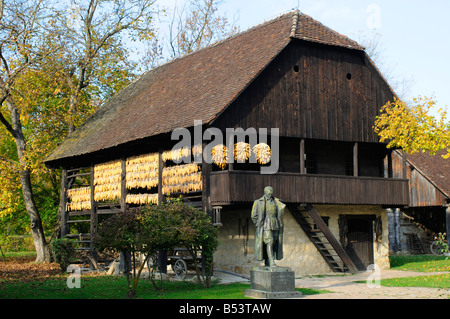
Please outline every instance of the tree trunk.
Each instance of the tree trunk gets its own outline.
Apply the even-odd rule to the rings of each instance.
[[[75,131],[75,117],[77,113],[78,103],[78,92],[74,93],[73,92],[70,96],[69,105],[69,114],[68,133],[69,135]]]
[[[28,215],[29,215],[31,232],[37,255],[35,262],[50,262],[50,250],[45,238],[41,219],[34,201],[31,184],[30,171],[27,169],[23,169],[20,174],[21,185],[22,189],[23,197]]]
[[[37,255],[36,262],[50,262],[50,250],[45,238],[41,219],[36,206],[32,190],[31,179],[31,174],[25,159],[26,143],[22,130],[19,112],[17,107],[11,98],[7,98],[6,103],[10,113],[12,126],[8,128],[10,132],[14,137],[19,161],[21,167],[20,176],[21,188],[26,209],[30,219],[30,226],[33,240],[36,250]]]

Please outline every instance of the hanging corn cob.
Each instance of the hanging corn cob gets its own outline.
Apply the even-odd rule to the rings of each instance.
[[[153,153],[149,154],[132,157],[127,159],[126,174],[126,189],[139,188],[145,188],[149,189],[158,185],[159,153]]]
[[[121,160],[117,160],[108,162],[94,165],[94,197],[95,201],[100,201],[115,200],[120,198],[121,194],[121,174],[122,170],[121,165]]]
[[[66,191],[67,196],[70,201],[66,205],[66,211],[74,211],[87,210],[91,209],[91,203],[90,198],[91,194],[90,187],[84,187],[82,188],[78,188],[70,189]]]
[[[201,144],[197,144],[197,145],[192,146],[192,153],[194,157],[195,158],[200,155],[202,155],[202,146]]]
[[[200,171],[200,166],[194,163],[190,163],[192,164],[177,165],[163,168],[163,173],[162,175],[163,179],[166,177],[171,176],[175,176],[191,174]]]
[[[222,169],[224,169],[227,165],[229,161],[228,152],[228,151],[225,145],[221,144],[220,144],[213,147],[211,153],[213,162]]]
[[[268,163],[270,161],[271,155],[271,151],[270,146],[264,143],[259,143],[253,147],[253,151],[256,156],[257,161],[261,164],[263,165]]]
[[[163,185],[162,192],[166,195],[174,193],[188,193],[194,191],[200,191],[202,188],[202,176],[200,170],[200,166],[194,163],[192,164],[179,165],[168,167],[163,169]]]
[[[90,187],[85,187],[81,188],[76,188],[67,190],[67,197],[70,198],[72,202],[79,202],[86,201],[90,201]]]
[[[75,202],[67,203],[66,206],[66,211],[75,211],[90,210],[91,208],[91,202],[89,201],[86,201],[82,202]]]
[[[154,163],[156,166],[157,167],[159,160],[159,154],[157,153],[150,153],[152,154],[147,154],[131,157],[126,159],[127,171],[129,166],[146,163]]]
[[[157,204],[158,202],[158,194],[128,194],[126,198],[126,203],[133,204],[143,205],[151,203],[152,204]]]
[[[250,147],[249,143],[239,142],[234,145],[234,159],[239,163],[243,163],[247,160],[249,159],[251,150]]]
[[[162,160],[165,162],[169,160],[172,161],[178,161],[185,157],[189,157],[191,154],[191,149],[186,147],[184,147],[182,148],[169,150],[162,153]]]

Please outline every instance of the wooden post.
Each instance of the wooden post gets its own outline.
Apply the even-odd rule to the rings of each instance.
[[[163,185],[163,174],[164,162],[162,158],[162,149],[160,149],[158,153],[159,153],[158,160],[158,205],[161,205],[164,201],[164,196],[162,191]],[[167,274],[167,251],[163,249],[162,249],[158,251],[158,265],[160,269],[161,273]]]
[[[68,222],[68,212],[66,211],[67,201],[67,192],[68,182],[67,173],[67,169],[63,168],[62,171],[61,189],[60,194],[61,197],[60,204],[61,228],[61,238],[65,237],[69,232],[68,225],[67,220]]]
[[[202,172],[202,206],[204,210],[208,215],[208,216],[213,217],[212,214],[213,214],[210,196],[210,173],[212,169],[211,164],[206,162],[203,155],[203,151],[206,145],[207,144],[203,143],[202,150],[202,166],[201,170]]]
[[[206,143],[202,143],[202,161],[201,165],[202,165],[201,169],[202,177],[202,205],[203,209],[207,215],[211,217],[212,221],[214,219],[210,195],[210,173],[212,170],[212,164],[205,161],[204,153],[203,152],[206,146]],[[206,260],[202,249],[202,275],[205,275],[206,265]],[[231,168],[230,170],[234,170],[233,169],[232,165]]]
[[[303,139],[301,139],[300,144],[300,174],[306,174],[305,163],[305,140]]]
[[[90,194],[91,209],[90,218],[90,256],[96,264],[98,257],[97,259],[98,255],[96,249],[95,250],[93,239],[97,232],[98,225],[98,221],[97,210],[95,199],[95,195],[94,172],[94,165],[92,164],[90,168],[91,169],[90,174]],[[91,268],[94,268],[94,264],[93,266],[91,262]]]
[[[403,150],[402,153],[402,175],[403,179],[407,179],[407,167],[406,154]]]
[[[391,178],[393,177],[392,164],[392,150],[389,150],[385,157],[384,164],[385,165],[384,176],[386,178]]]
[[[235,160],[234,155],[234,139],[235,135],[233,134],[229,134],[228,139],[226,143],[227,151],[229,156],[228,165],[228,171],[233,171],[234,167],[234,165],[233,165]]]
[[[353,148],[353,176],[358,176],[359,165],[358,160],[358,144],[359,143],[355,142]]]
[[[126,184],[126,158],[124,157],[122,157],[121,162],[121,203],[120,201],[121,207],[121,211],[124,213],[127,207],[126,200],[127,193]]]
[[[164,200],[164,196],[162,192],[163,182],[163,177],[162,179],[164,164],[164,162],[162,158],[162,151],[160,148],[159,152],[159,156],[158,173],[158,205],[160,205],[162,204]]]
[[[446,225],[447,243],[450,248],[450,203],[447,203],[446,208]]]

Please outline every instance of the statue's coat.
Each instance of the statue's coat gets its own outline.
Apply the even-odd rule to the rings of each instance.
[[[265,209],[266,201],[264,196],[256,200],[255,200],[252,208],[251,217],[256,226],[255,243],[255,248],[254,252],[256,260],[260,261],[265,259],[264,258],[266,251],[264,248],[263,237],[263,226],[265,218]],[[281,260],[283,257],[283,231],[284,227],[283,222],[283,215],[286,205],[279,200],[278,198],[274,198],[277,210],[277,217],[279,224],[279,233],[278,240],[274,243],[274,247],[273,249],[275,260]]]

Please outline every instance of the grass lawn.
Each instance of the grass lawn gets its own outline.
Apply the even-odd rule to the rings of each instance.
[[[67,274],[62,275],[56,264],[34,264],[34,256],[13,256],[9,255],[5,258],[0,258],[0,299],[127,299],[127,287],[126,278],[101,275],[81,275],[81,288],[75,288],[71,289],[67,287]],[[141,279],[138,286],[137,293],[137,299],[244,299],[244,290],[250,288],[249,284],[240,283],[226,284],[214,284],[210,289],[202,289],[196,284],[189,282],[176,282],[165,281],[161,291],[155,291],[149,279]],[[434,256],[391,256],[391,269],[397,270],[431,272],[450,272],[450,258]],[[388,279],[382,279],[381,284],[385,286],[408,287],[426,287],[450,289],[450,273],[437,275]],[[330,291],[298,288],[304,295],[325,293]]]
[[[450,272],[450,257],[443,256],[423,255],[400,255],[396,256],[390,256],[391,269],[396,270],[416,271],[421,272]]]
[[[0,299],[92,299],[127,299],[127,285],[125,277],[116,277],[104,276],[81,276],[81,287],[69,289],[66,284],[66,276],[62,276],[58,278],[27,282],[5,281],[0,284]],[[162,291],[156,291],[148,279],[141,279],[137,289],[137,299],[244,299],[244,290],[250,288],[249,284],[240,283],[222,284],[214,284],[210,289],[202,289],[196,284],[189,282],[179,282],[167,281],[163,282]],[[296,289],[304,294],[316,294],[321,293],[321,291],[310,289]]]
[[[395,270],[399,270],[421,272],[450,272],[450,258],[443,256],[421,255],[412,255],[404,256],[398,255],[400,256],[390,256],[391,269]],[[439,274],[441,275],[423,276],[401,278],[383,279],[381,281],[381,285],[385,286],[400,287],[422,287],[437,288],[450,289],[450,274]]]
[[[91,275],[85,274],[81,275],[81,288],[68,288],[67,283],[68,274],[61,274],[57,264],[34,264],[35,255],[18,254],[16,255],[8,255],[4,258],[0,258],[0,299],[127,299],[127,283],[125,277],[120,277],[101,275]],[[156,291],[148,279],[141,279],[138,284],[137,293],[137,299],[244,299],[244,290],[250,288],[249,284],[240,283],[226,284],[214,284],[210,289],[202,289],[196,284],[190,282],[168,281],[163,282],[162,291]],[[327,292],[310,289],[297,289],[305,295],[323,293]]]
[[[413,277],[398,278],[386,279],[381,279],[381,286],[398,287],[420,287],[437,288],[450,289],[450,274],[444,274],[442,275],[423,276]]]

